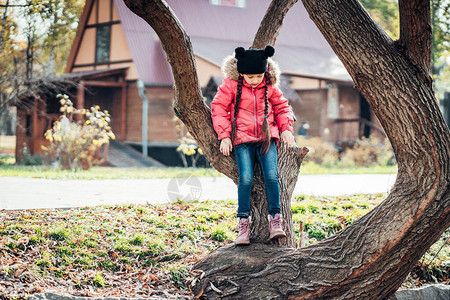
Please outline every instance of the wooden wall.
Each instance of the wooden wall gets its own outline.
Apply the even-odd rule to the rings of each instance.
[[[35,99],[29,102],[25,105],[17,106],[16,133],[16,160],[19,161],[23,156],[23,148],[26,146],[31,154],[45,153],[41,146],[49,146],[50,142],[46,140],[44,135],[47,129],[51,129],[52,121],[57,119],[57,115],[47,114],[46,111],[46,107],[45,102]]]
[[[348,86],[339,86],[339,117],[348,119],[353,118],[360,118],[360,105],[359,94],[358,90],[352,87]],[[334,140],[338,141],[353,141],[358,139],[359,129],[359,122],[348,122],[340,124],[334,124]]]
[[[322,121],[322,117],[323,113],[326,109],[326,102],[327,90],[323,89],[319,90],[313,89],[315,90],[305,90],[297,91],[301,99],[301,103],[290,104],[292,105],[297,118],[297,122],[295,123],[294,132],[297,133],[299,128],[302,121],[308,121],[310,125],[310,128],[308,132],[308,136],[322,136],[323,126]]]
[[[172,87],[145,87],[145,93],[149,101],[148,124],[148,142],[177,142],[177,137],[175,127],[175,123],[173,119],[174,113],[172,105],[174,94]],[[127,134],[126,141],[140,143],[142,140],[142,103],[136,83],[130,83],[128,87],[127,96]]]
[[[297,133],[302,121],[308,121],[310,125],[308,135],[320,137],[326,141],[334,142],[339,141],[352,141],[358,138],[359,126],[359,122],[350,122],[338,123],[333,119],[328,117],[327,106],[328,98],[328,93],[327,89],[313,89],[309,90],[299,90],[297,91],[301,99],[301,103],[290,103],[293,108],[298,121],[294,124],[295,133]],[[355,119],[360,117],[360,108],[359,91],[350,86],[339,86],[339,118],[346,119]],[[372,112],[371,115],[371,121],[380,127],[379,121]],[[383,136],[372,129],[371,133],[377,136]]]
[[[19,161],[22,159],[23,155],[22,153],[24,145],[25,145],[29,148],[29,150],[32,145],[31,136],[27,136],[27,115],[31,115],[32,113],[27,109],[22,108],[18,107],[17,111],[16,128],[16,160]]]
[[[127,113],[126,117],[127,121],[127,129],[126,142],[142,142],[142,101],[139,95],[137,86],[135,81],[132,83],[128,84],[127,93]]]

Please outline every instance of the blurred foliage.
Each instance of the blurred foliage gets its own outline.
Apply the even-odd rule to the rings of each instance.
[[[78,21],[86,0],[29,0],[25,1],[9,0],[9,8],[0,7],[0,17],[6,16],[5,23],[4,43],[0,49],[0,96],[0,111],[4,110],[11,104],[18,100],[20,96],[32,93],[38,86],[38,81],[45,81],[56,74],[63,73],[73,40],[76,34],[78,26]],[[0,0],[0,4],[5,5],[7,0]],[[2,25],[0,21],[0,30]]]
[[[300,147],[306,147],[310,150],[304,159],[304,163],[313,162],[318,165],[326,167],[330,167],[336,165],[339,155],[338,150],[333,143],[327,142],[318,137],[314,137],[296,136],[296,144]]]
[[[364,7],[371,15],[374,20],[394,39],[399,39],[399,18],[398,1],[394,0],[359,0]]]
[[[42,155],[38,154],[31,154],[31,153],[26,145],[24,145],[24,146],[22,149],[22,157],[18,163],[21,165],[30,166],[36,166],[41,165],[45,162],[45,158]]]
[[[8,167],[16,163],[15,157],[14,155],[10,155],[0,154],[0,166],[5,165],[9,166]]]
[[[180,145],[176,149],[179,154],[185,168],[189,166],[186,157],[190,157],[191,161],[191,165],[193,168],[197,167],[197,162],[199,158],[203,155],[203,151],[198,145],[195,140],[182,122],[178,117],[174,116],[173,120],[175,123],[175,127]]]
[[[346,149],[341,153],[339,161],[337,162],[337,166],[342,167],[350,167],[359,166],[366,167],[379,165],[384,166],[390,166],[396,164],[395,156],[392,149],[390,144],[387,138],[385,140],[381,141],[376,138],[370,137],[372,138],[365,138],[358,140],[350,147]]]
[[[28,43],[33,43],[32,48],[36,51],[35,62],[39,69],[45,69],[50,66],[52,69],[47,71],[58,74],[63,72],[70,49],[78,27],[78,21],[85,4],[85,0],[30,0],[26,1],[10,0],[8,5],[24,5],[22,6],[8,7],[8,14],[5,37],[5,46],[3,50],[0,54],[2,67],[7,66],[14,69],[14,58],[22,60],[25,58],[24,53]],[[2,16],[5,8],[0,8],[0,13]],[[6,4],[6,0],[0,0],[0,4]]]

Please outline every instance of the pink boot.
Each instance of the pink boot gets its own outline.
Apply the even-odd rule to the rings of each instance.
[[[249,218],[238,218],[238,236],[235,241],[235,245],[246,245],[250,244],[250,227],[251,217],[247,217]]]
[[[270,214],[268,217],[269,223],[269,232],[270,234],[269,239],[279,238],[286,237],[286,235],[282,227],[281,221],[282,222],[283,221],[282,216],[279,214],[275,214],[275,215],[273,218]]]

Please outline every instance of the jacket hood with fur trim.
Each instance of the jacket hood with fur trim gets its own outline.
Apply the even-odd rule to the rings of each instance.
[[[223,61],[221,69],[224,76],[236,81],[237,81],[239,77],[239,73],[237,69],[237,59],[233,56],[235,55],[232,55],[225,57],[224,61]],[[278,85],[280,81],[280,75],[281,71],[280,70],[277,62],[270,58],[268,58],[268,64],[269,74],[271,79],[271,83],[274,85]]]

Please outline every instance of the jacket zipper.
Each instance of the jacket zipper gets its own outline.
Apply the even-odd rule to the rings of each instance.
[[[256,98],[253,87],[252,86],[252,90],[254,105],[254,113],[255,129],[255,137],[257,137],[257,113]]]

